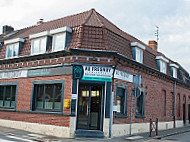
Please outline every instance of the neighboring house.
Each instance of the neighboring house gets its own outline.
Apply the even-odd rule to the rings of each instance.
[[[159,120],[159,129],[165,129],[183,126],[189,118],[190,89],[189,73],[182,68],[179,64],[169,59],[163,54],[157,51],[157,43],[151,40],[148,45],[121,30],[93,9],[82,13],[47,22],[40,21],[37,25],[15,31],[11,26],[4,26],[2,35],[0,35],[0,125],[34,132],[62,137],[89,136],[108,137],[111,131],[113,136],[129,135],[131,95],[135,95],[132,100],[133,104],[132,113],[132,133],[146,132],[149,131],[149,120]],[[113,117],[113,122],[111,113],[110,109],[113,104],[114,108]],[[135,86],[137,91],[133,91]],[[112,94],[114,95],[112,100]]]

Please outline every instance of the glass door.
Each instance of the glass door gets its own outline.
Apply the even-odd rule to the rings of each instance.
[[[79,94],[78,105],[77,122],[77,129],[95,130],[100,130],[101,128],[100,124],[101,125],[102,107],[102,86],[96,85],[80,85],[79,88]]]

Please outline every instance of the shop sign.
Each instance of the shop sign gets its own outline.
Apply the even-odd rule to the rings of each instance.
[[[113,68],[111,67],[102,66],[90,65],[84,65],[83,68],[83,75],[82,80],[86,80],[99,81],[111,82],[112,80]]]
[[[57,75],[63,75],[72,74],[72,67],[57,67],[53,68],[46,68],[36,69],[32,69],[28,71],[28,77],[43,76],[47,76],[52,75],[50,76]]]
[[[0,72],[0,79],[5,79],[18,78],[27,77],[27,74],[28,70],[14,70],[16,71],[12,71]]]
[[[116,69],[114,74],[114,78],[122,80],[129,82],[133,82],[133,75],[125,71],[123,71]]]

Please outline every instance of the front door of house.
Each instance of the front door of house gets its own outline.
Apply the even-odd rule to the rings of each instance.
[[[79,93],[78,100],[77,125],[77,129],[94,130],[102,130],[102,117],[103,95],[103,90],[102,92],[103,86],[99,85],[95,85],[83,84],[81,85],[79,85]]]

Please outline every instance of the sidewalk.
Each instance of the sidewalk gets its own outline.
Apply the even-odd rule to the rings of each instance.
[[[126,141],[124,142],[129,142],[129,141],[125,139],[130,136],[128,136],[118,137],[110,139],[111,138],[97,139],[89,139],[85,138],[75,139],[57,138],[55,137],[38,134],[33,133],[25,131],[8,128],[2,127],[0,127],[0,134],[6,135],[8,136],[15,137],[23,139],[27,139],[32,141],[49,142],[79,142],[83,141],[87,142],[98,141],[102,141],[107,142],[105,141],[113,142],[118,141],[116,142],[121,142]],[[188,132],[190,132],[190,126],[189,124],[183,127],[173,129],[163,130],[158,131],[158,134],[160,138],[168,137],[169,136],[178,134]],[[138,140],[134,140],[134,142],[142,142],[150,140],[154,138],[156,138],[155,135],[154,131],[151,138],[150,136],[149,138],[149,133],[144,133],[133,135],[134,136],[139,136],[143,137],[142,139]]]

